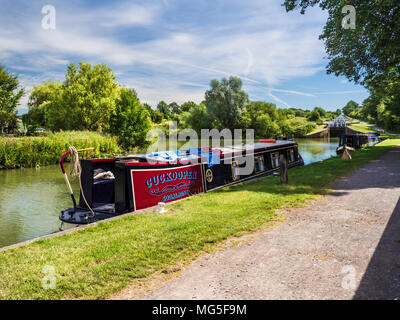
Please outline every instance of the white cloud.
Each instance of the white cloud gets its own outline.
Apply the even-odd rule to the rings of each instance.
[[[141,101],[155,107],[162,100],[168,103],[175,102],[181,104],[190,100],[200,104],[204,99],[205,86],[199,84],[182,82],[178,81],[168,81],[168,79],[159,78],[148,81],[147,79],[140,79],[122,81],[122,84],[126,87],[131,88],[135,88]]]
[[[283,8],[275,0],[267,2],[258,0],[251,3],[233,1],[232,5],[239,6],[232,19],[222,19],[216,23],[208,22],[206,18],[201,24],[171,22],[163,10],[171,10],[175,3],[159,2],[139,5],[129,2],[107,7],[99,7],[89,10],[78,7],[56,5],[57,13],[57,29],[52,31],[41,30],[37,15],[33,15],[31,20],[26,19],[20,26],[10,29],[0,24],[0,58],[4,59],[9,65],[22,72],[40,72],[44,78],[51,77],[62,80],[64,75],[53,72],[70,61],[86,60],[95,63],[105,62],[111,66],[123,84],[134,86],[143,100],[153,103],[160,100],[183,102],[188,100],[201,101],[204,97],[204,91],[212,78],[227,77],[231,75],[240,76],[249,89],[263,87],[266,94],[283,105],[289,105],[271,93],[276,92],[312,97],[310,93],[287,89],[278,89],[274,88],[289,79],[299,78],[312,75],[322,69],[323,45],[317,38],[321,31],[321,23],[326,17],[319,11],[313,10],[306,16],[285,13]],[[151,28],[151,36],[141,38],[143,32]],[[29,80],[28,85],[33,85],[38,78]],[[16,61],[15,55],[22,56]],[[202,13],[207,19],[208,13]]]

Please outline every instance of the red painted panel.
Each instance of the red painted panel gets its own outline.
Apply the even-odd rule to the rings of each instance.
[[[200,164],[174,168],[156,169],[131,169],[133,190],[133,194],[135,205],[135,210],[138,210],[154,206],[161,202],[169,202],[185,198],[191,195],[201,193],[203,192],[203,186],[202,179],[201,166]]]

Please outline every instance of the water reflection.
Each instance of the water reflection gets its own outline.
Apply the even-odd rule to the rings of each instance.
[[[58,218],[59,211],[71,206],[71,202],[59,166],[50,166],[37,169],[27,169],[5,170],[0,170],[0,247],[30,239],[57,231],[60,224]],[[79,190],[77,182],[72,182],[74,190]]]
[[[339,138],[320,138],[318,139],[295,139],[299,147],[299,151],[302,156],[304,160],[305,164],[308,164],[326,159],[336,155],[336,149],[338,146]]]

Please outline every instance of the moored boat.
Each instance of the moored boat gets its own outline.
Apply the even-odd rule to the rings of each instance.
[[[362,134],[346,134],[341,136],[339,141],[339,145],[336,150],[337,154],[342,154],[344,151],[346,146],[355,150],[360,149],[364,146],[373,146],[381,142],[381,140],[378,133],[372,132],[368,132],[370,133]]]
[[[74,204],[73,208],[61,211],[59,217],[62,222],[74,224],[86,224],[106,219],[122,214],[156,206],[160,203],[168,203],[197,194],[208,192],[230,185],[271,174],[279,170],[279,159],[282,155],[286,158],[289,168],[305,164],[298,150],[297,143],[289,140],[277,140],[265,139],[253,144],[243,144],[224,147],[206,147],[172,151],[157,152],[110,159],[82,159],[80,163],[82,171],[80,175],[81,187],[79,204],[76,203],[66,175],[63,163],[68,151],[61,158],[61,167],[71,194]]]

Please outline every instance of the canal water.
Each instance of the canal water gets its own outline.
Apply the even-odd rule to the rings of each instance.
[[[0,170],[0,247],[9,245],[52,233],[58,231],[60,224],[58,217],[59,212],[63,209],[71,207],[72,202],[67,191],[64,180],[59,166],[47,166],[47,167],[28,169]],[[335,151],[338,144],[338,139],[296,139],[299,145],[299,150],[306,164],[322,160],[335,155]],[[73,181],[72,185],[77,196],[79,193],[78,181]]]
[[[339,143],[339,138],[334,138],[308,139],[305,138],[301,139],[294,139],[298,144],[299,152],[303,158],[305,165],[323,160],[331,157],[336,155],[336,149]]]

